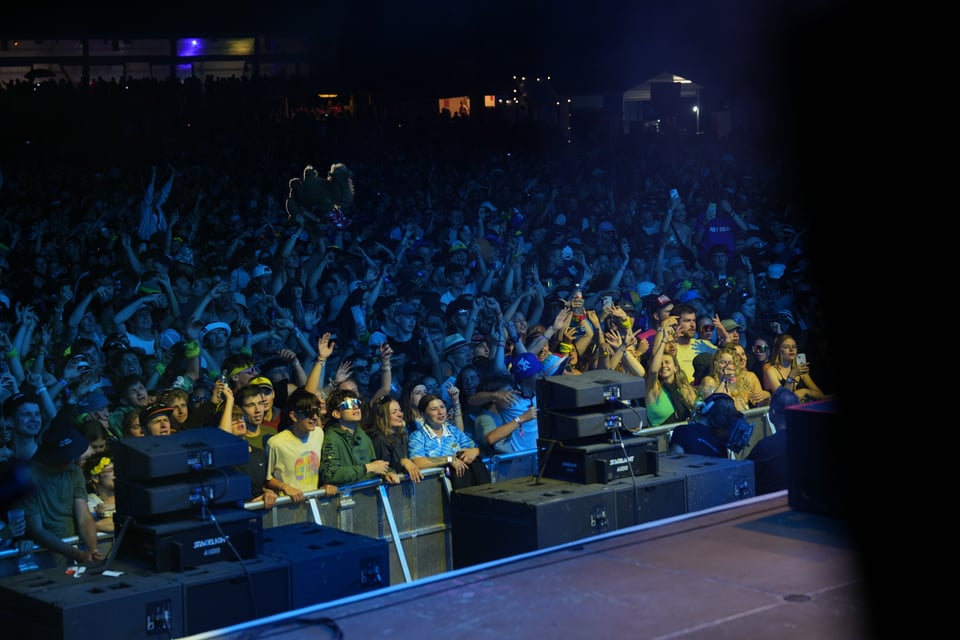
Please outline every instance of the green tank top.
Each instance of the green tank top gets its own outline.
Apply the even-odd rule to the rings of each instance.
[[[675,408],[667,392],[661,387],[661,391],[658,397],[654,403],[647,402],[645,406],[647,418],[650,426],[658,426],[665,423],[675,412]]]

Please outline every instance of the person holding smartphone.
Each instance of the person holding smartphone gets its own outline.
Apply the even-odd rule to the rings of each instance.
[[[802,364],[798,355],[798,344],[795,338],[790,334],[780,334],[773,342],[771,359],[764,367],[762,381],[765,389],[773,395],[779,388],[784,387],[792,391],[804,402],[823,399],[826,395],[815,382],[810,373],[810,366],[804,355]]]

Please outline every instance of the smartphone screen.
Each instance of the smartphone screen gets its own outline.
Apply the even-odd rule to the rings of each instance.
[[[804,353],[798,353],[796,357],[796,361],[798,365],[803,365],[807,364],[806,354]]]

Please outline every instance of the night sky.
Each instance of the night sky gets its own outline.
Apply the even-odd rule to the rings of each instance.
[[[340,2],[141,2],[122,9],[106,10],[75,5],[47,9],[45,5],[63,4],[40,0],[5,9],[0,28],[5,38],[81,31],[104,36],[176,34],[181,36],[247,34],[251,31],[315,35],[321,43],[316,56],[347,75],[352,74],[373,84],[395,82],[399,75],[416,74],[424,86],[432,82],[443,87],[501,81],[514,75],[549,76],[564,94],[591,93],[629,88],[665,70],[684,76],[721,94],[734,94],[776,84],[807,27],[829,20],[843,2],[819,0],[784,2],[753,0],[691,0],[625,1],[521,0],[456,3],[433,0]]]

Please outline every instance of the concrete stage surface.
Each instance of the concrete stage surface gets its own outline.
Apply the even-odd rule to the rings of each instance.
[[[305,638],[390,639],[463,638],[471,640],[580,639],[611,637],[649,640],[692,639],[862,640],[875,637],[858,551],[842,520],[790,509],[785,491],[630,528],[351,597],[200,634],[190,638],[301,640]]]

